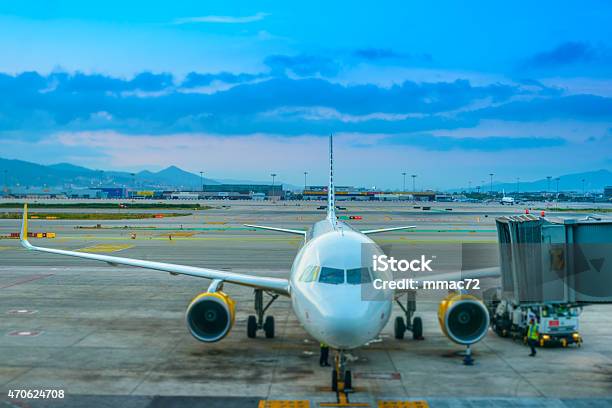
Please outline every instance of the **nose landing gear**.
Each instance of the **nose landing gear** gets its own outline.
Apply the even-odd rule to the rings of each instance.
[[[334,368],[332,372],[331,384],[331,388],[336,394],[336,402],[325,403],[325,402],[318,404],[322,407],[368,407],[371,405],[367,403],[354,403],[349,401],[348,394],[354,392],[352,384],[352,374],[350,370],[348,370],[346,362],[346,357],[343,350],[338,350],[334,359]]]
[[[249,315],[247,321],[247,337],[251,338],[255,338],[258,330],[263,329],[266,338],[274,338],[275,334],[275,324],[273,316],[265,316],[266,311],[279,296],[278,294],[266,292],[270,297],[270,299],[264,307],[263,294],[263,289],[254,289],[254,303],[256,315]]]

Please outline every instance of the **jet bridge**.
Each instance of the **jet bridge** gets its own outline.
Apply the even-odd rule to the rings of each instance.
[[[560,303],[568,304],[612,303],[612,219],[602,219],[591,216],[583,218],[542,218],[527,214],[516,216],[505,216],[496,219],[499,243],[502,285],[502,298],[510,300],[516,305],[525,304]]]

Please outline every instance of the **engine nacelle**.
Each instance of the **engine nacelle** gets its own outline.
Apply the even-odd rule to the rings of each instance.
[[[215,342],[220,340],[228,334],[234,324],[235,312],[235,302],[228,295],[221,291],[201,293],[192,300],[187,309],[186,314],[186,323],[192,335],[198,340],[204,342]]]
[[[463,345],[468,345],[473,344],[481,340],[487,333],[489,325],[489,312],[483,303],[475,297],[470,295],[455,294],[449,295],[443,299],[439,306],[438,313],[439,324],[443,332],[448,338],[457,343]]]

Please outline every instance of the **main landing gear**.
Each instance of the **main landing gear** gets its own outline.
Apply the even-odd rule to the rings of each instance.
[[[414,340],[423,340],[423,325],[421,317],[413,317],[413,315],[416,310],[416,292],[412,291],[405,292],[406,296],[406,306],[401,301],[402,294],[398,295],[395,300],[405,314],[405,318],[400,316],[396,317],[394,324],[394,334],[396,339],[403,339],[406,331],[408,330],[412,331],[412,336]]]
[[[279,296],[280,295],[269,292],[265,292],[270,296],[270,299],[264,307],[263,297],[264,293],[262,289],[254,289],[254,303],[256,315],[249,315],[247,321],[247,336],[250,338],[255,338],[258,330],[263,329],[266,338],[274,338],[275,334],[275,324],[273,316],[264,316],[266,311]]]

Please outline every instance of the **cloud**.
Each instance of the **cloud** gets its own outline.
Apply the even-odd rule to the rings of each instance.
[[[290,136],[306,134],[323,135],[333,131],[394,134],[475,127],[482,118],[507,118],[519,120],[536,120],[540,108],[543,112],[541,117],[555,116],[555,106],[532,107],[528,99],[542,95],[542,86],[531,87],[496,84],[476,86],[465,80],[417,83],[410,81],[388,87],[382,87],[370,84],[345,85],[318,78],[296,79],[268,74],[190,73],[181,81],[166,73],[141,73],[130,79],[117,78],[98,74],[69,73],[53,73],[46,76],[30,72],[13,76],[0,73],[0,133],[17,138],[36,138],[55,131],[114,130],[129,134],[156,134],[200,132],[212,132],[218,134],[248,134],[260,132]],[[607,98],[586,103],[578,101],[565,108],[558,116],[605,115]],[[545,104],[562,103],[553,94]],[[520,102],[508,103],[519,97]]]
[[[410,55],[412,54],[399,53],[387,48],[358,48],[351,53],[353,57],[361,60],[365,60],[371,62],[379,62],[392,60],[396,62],[402,61],[408,61],[431,62],[432,58],[430,54]]]
[[[264,77],[264,74],[249,74],[245,73],[235,74],[227,72],[223,72],[215,74],[208,73],[204,74],[195,72],[190,72],[181,83],[181,87],[186,88],[194,88],[207,86],[211,85],[215,81],[217,81],[229,84],[243,83]]]
[[[533,72],[550,76],[551,73],[572,77],[610,77],[612,65],[612,50],[606,46],[600,45],[594,45],[588,42],[568,41],[560,44],[552,49],[536,53],[526,58],[519,63],[517,67],[519,72]]]
[[[358,49],[353,52],[353,55],[359,58],[370,60],[377,60],[386,59],[399,58],[402,56],[390,49],[374,48],[361,48],[363,49]]]
[[[432,57],[428,54],[414,55],[396,52],[387,48],[360,48],[350,51],[336,51],[333,56],[304,54],[290,55],[277,54],[268,56],[264,59],[264,63],[270,70],[272,74],[281,76],[293,74],[293,76],[306,77],[314,76],[333,77],[364,62],[379,66],[392,65],[402,66],[410,64],[421,63],[428,63],[432,61]]]
[[[531,100],[513,102],[493,107],[489,107],[482,109],[466,113],[467,117],[477,117],[483,119],[494,119],[524,121],[539,121],[560,118],[567,120],[571,119],[589,121],[608,121],[612,120],[612,98],[590,95],[572,95],[570,96],[551,98],[539,98]]]
[[[302,55],[293,56],[283,55],[272,55],[265,58],[264,64],[269,67],[272,73],[276,75],[286,75],[288,71],[299,76],[309,76],[318,75],[331,77],[337,75],[341,68],[340,63],[330,58],[322,56]]]
[[[553,49],[548,51],[537,53],[527,60],[528,65],[536,67],[552,67],[566,65],[581,62],[588,62],[594,60],[597,51],[589,44],[581,42],[566,42],[560,44]]]
[[[416,134],[412,135],[394,135],[383,140],[382,143],[411,146],[433,151],[445,151],[454,150],[477,151],[489,152],[547,148],[562,146],[566,144],[565,139],[559,138],[527,137],[511,137],[499,136],[477,137],[459,137],[437,136],[426,134]]]
[[[231,24],[243,24],[255,22],[263,20],[263,19],[271,14],[268,13],[259,12],[255,14],[248,16],[220,16],[212,15],[206,16],[190,17],[175,19],[172,23],[179,25],[185,24],[204,23]]]

